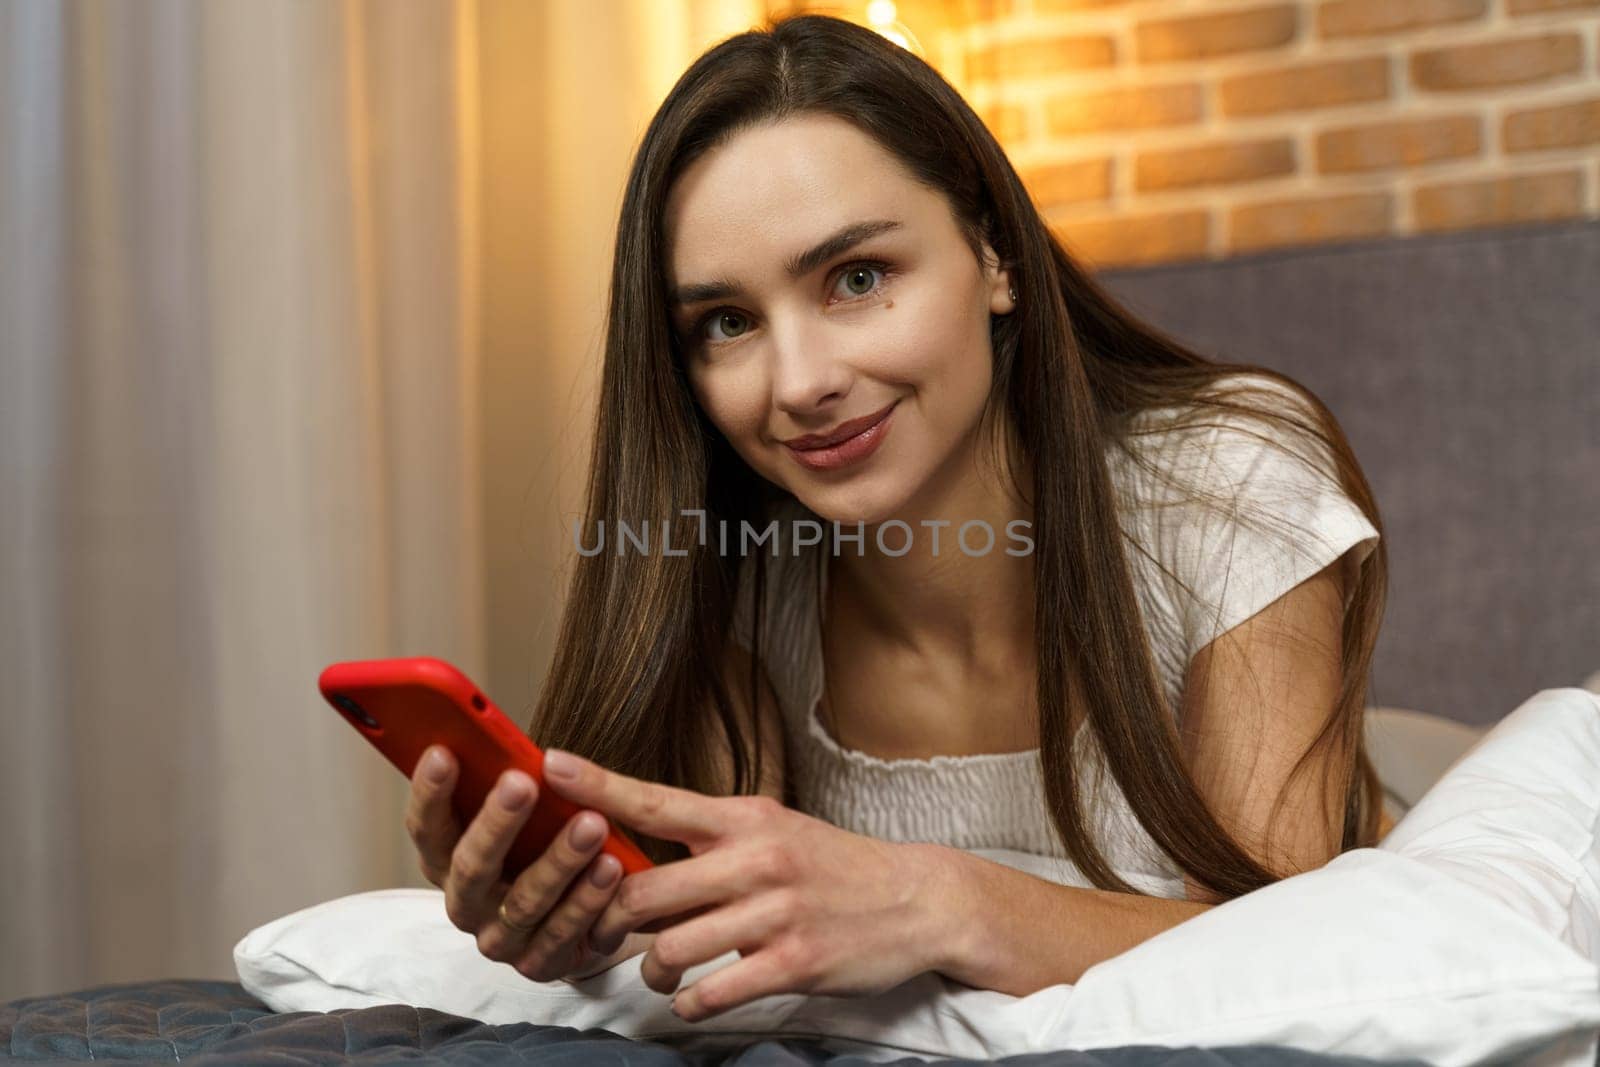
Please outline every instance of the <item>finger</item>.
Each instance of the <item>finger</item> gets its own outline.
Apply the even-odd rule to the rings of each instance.
[[[771,861],[754,859],[750,849],[722,848],[627,875],[606,912],[596,921],[590,944],[603,955],[616,950],[629,931],[655,933],[769,884],[765,872]]]
[[[796,974],[775,945],[770,945],[699,979],[692,985],[678,992],[672,1003],[673,1012],[686,1021],[702,1021],[766,996],[809,992],[808,981]]]
[[[791,917],[779,894],[765,894],[711,910],[701,916],[658,934],[641,963],[641,975],[647,986],[663,994],[670,994],[677,989],[686,971],[701,964],[715,960],[732,951],[753,952],[788,928]]]
[[[554,910],[577,878],[601,849],[606,829],[605,819],[595,812],[580,812],[570,820],[541,856],[519,874],[502,898],[507,919],[518,926],[537,927]],[[511,962],[525,955],[535,932],[515,930],[499,921],[498,905],[493,920],[480,930],[479,948],[482,953],[492,959]],[[582,828],[588,828],[593,836],[584,844],[577,843]],[[607,892],[607,903],[614,890]]]
[[[613,895],[621,872],[621,864],[615,857],[602,853],[594,858],[575,881],[572,890],[562,901],[533,935],[515,966],[519,973],[535,981],[552,981],[583,968],[592,958],[587,945],[587,936],[594,920],[604,909]]]
[[[654,934],[699,916],[720,905],[719,903],[710,903],[685,911],[647,920],[631,926],[627,920],[613,917],[607,921],[607,932],[603,941],[596,941],[591,933],[591,945],[600,955],[606,955],[616,950],[630,933]]]
[[[638,779],[609,770],[569,752],[546,751],[543,775],[546,787],[578,805],[600,811],[633,830],[662,839],[678,841],[694,846],[710,844],[726,833],[729,809],[718,802],[728,800]],[[555,776],[554,767],[571,765],[576,773],[570,779]]]
[[[455,762],[449,751],[441,746],[430,746],[414,768],[405,818],[406,831],[419,852],[419,865],[425,878],[434,885],[442,887],[450,865],[451,854],[462,834],[461,825],[450,804],[450,798],[454,788]]]
[[[655,934],[672,926],[689,920],[703,914],[717,906],[716,904],[708,904],[683,912],[675,913],[671,915],[646,921],[637,928],[637,932]]]
[[[513,769],[504,771],[452,852],[449,873],[445,886],[447,911],[452,921],[461,929],[477,932],[486,920],[494,919],[501,894],[499,889],[505,858],[511,844],[532,810],[536,796],[536,785],[527,773]]]

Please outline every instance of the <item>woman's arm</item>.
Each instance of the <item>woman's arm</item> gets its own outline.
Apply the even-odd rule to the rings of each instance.
[[[1268,814],[1295,761],[1315,735],[1340,688],[1338,645],[1343,600],[1337,564],[1306,580],[1249,620],[1212,642],[1196,656],[1185,687],[1182,735],[1184,754],[1208,800],[1226,826],[1262,864],[1284,876],[1320,867],[1339,853],[1342,818],[1338,796],[1321,796],[1314,788],[1298,784],[1274,837],[1267,837]],[[956,850],[943,850],[945,881],[955,906],[933,938],[948,952],[939,970],[971,986],[1024,996],[1050,985],[1077,982],[1086,969],[1224,901],[1186,876],[1186,900],[1062,886]]]
[[[1339,854],[1344,817],[1341,785],[1351,773],[1354,753],[1323,749],[1310,773],[1291,780],[1291,769],[1317,736],[1341,689],[1340,641],[1344,599],[1343,556],[1199,651],[1188,667],[1183,691],[1180,732],[1183,754],[1199,788],[1221,823],[1259,863],[1282,876],[1318,868]],[[1189,899],[1220,903],[1218,895],[1186,878]],[[1287,789],[1283,817],[1268,836],[1272,806]]]
[[[927,851],[930,866],[942,870],[939,907],[929,910],[936,924],[925,935],[937,952],[935,970],[970,987],[1024,997],[1052,985],[1077,983],[1088,967],[1126,951],[1148,939],[1216,906],[1207,902],[1123,893],[1058,884],[959,849],[933,844],[908,846]]]

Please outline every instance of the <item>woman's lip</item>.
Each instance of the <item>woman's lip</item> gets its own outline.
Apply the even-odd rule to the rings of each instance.
[[[898,400],[875,422],[851,437],[825,447],[809,449],[798,449],[788,446],[795,461],[812,471],[829,471],[842,468],[861,461],[874,454],[892,427],[892,414],[897,406]]]
[[[819,443],[796,444],[791,441],[784,442],[788,447],[797,451],[811,451],[836,447],[840,444],[867,431],[881,421],[898,402],[897,400],[878,412],[856,430],[846,436],[830,442]]]

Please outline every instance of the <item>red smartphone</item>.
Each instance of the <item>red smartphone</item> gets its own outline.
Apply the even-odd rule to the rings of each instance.
[[[463,829],[477,815],[502,772],[515,766],[538,782],[538,801],[509,850],[502,870],[507,881],[512,881],[545,851],[580,808],[543,785],[543,753],[464,673],[443,660],[424,656],[334,663],[320,672],[318,690],[349,723],[409,779],[424,751],[434,743],[447,748],[456,759],[460,772],[450,800]],[[613,827],[608,816],[608,834],[601,848],[620,861],[625,876],[654,866],[641,850]]]

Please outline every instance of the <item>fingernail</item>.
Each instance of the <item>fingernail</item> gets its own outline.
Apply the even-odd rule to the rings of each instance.
[[[438,749],[431,747],[423,757],[423,773],[426,780],[434,784],[442,782],[446,776],[448,769],[447,762]]]
[[[590,877],[591,883],[597,887],[605,887],[611,884],[617,874],[617,868],[614,862],[603,857],[592,871]]]
[[[513,810],[521,807],[528,797],[528,791],[526,783],[518,776],[507,774],[500,782],[497,790],[497,794],[502,804],[506,807]]]
[[[602,835],[602,830],[596,820],[588,818],[580,818],[574,825],[571,834],[572,845],[580,849],[587,849],[599,841]]]
[[[565,781],[575,780],[578,774],[578,768],[573,756],[559,750],[546,750],[544,761],[544,774]]]

